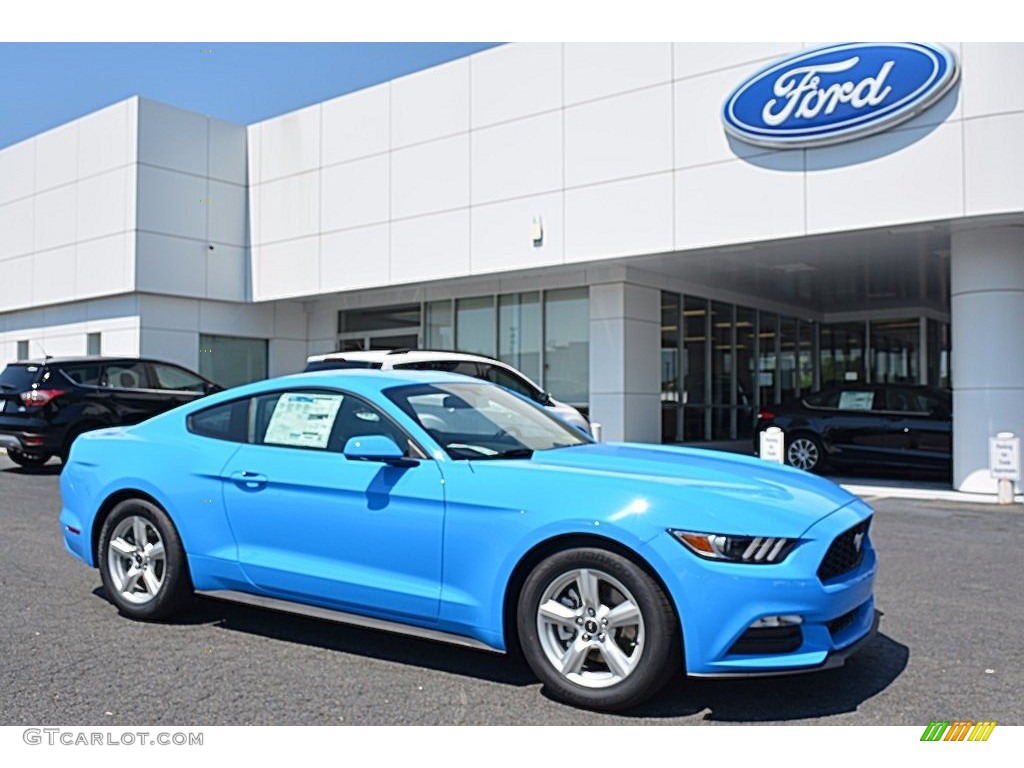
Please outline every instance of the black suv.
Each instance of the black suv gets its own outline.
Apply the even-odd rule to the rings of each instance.
[[[39,466],[55,455],[66,461],[74,439],[83,432],[104,427],[133,424],[221,389],[218,385],[180,366],[160,361],[131,358],[97,357],[69,357],[12,362],[0,374],[0,448],[6,448],[10,459],[21,466]]]

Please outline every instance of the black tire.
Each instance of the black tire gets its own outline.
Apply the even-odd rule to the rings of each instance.
[[[140,620],[158,620],[170,617],[184,608],[191,600],[192,586],[184,550],[174,525],[160,507],[144,499],[134,498],[120,501],[103,522],[96,559],[107,596],[123,615]],[[162,559],[156,555],[158,544],[162,545]]]
[[[43,466],[51,458],[51,454],[44,454],[40,455],[32,454],[28,454],[16,449],[7,449],[8,458],[13,462],[23,467],[36,467]]]
[[[554,553],[534,568],[523,585],[517,606],[518,640],[525,659],[553,697],[570,705],[613,712],[633,707],[653,696],[673,675],[684,673],[676,617],[667,596],[655,581],[637,565],[621,555],[599,548],[579,548]],[[619,627],[601,625],[610,608],[620,611],[611,622]],[[558,610],[557,620],[540,611],[542,604]],[[638,608],[637,619],[623,624],[624,616],[633,614],[627,603]],[[582,585],[593,576],[598,599],[588,599],[595,591]]]
[[[820,473],[823,469],[825,461],[824,454],[820,440],[814,435],[807,433],[796,433],[787,437],[785,451],[785,461],[788,465],[814,473]]]

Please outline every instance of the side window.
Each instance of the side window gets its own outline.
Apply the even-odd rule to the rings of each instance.
[[[870,411],[874,407],[875,395],[874,391],[868,390],[845,390],[840,392],[839,399],[838,408],[842,410],[855,411]]]
[[[105,386],[118,389],[150,389],[154,387],[149,374],[148,365],[140,361],[125,361],[127,362],[108,365],[104,373]]]
[[[298,391],[273,393],[253,398],[252,415],[253,423],[252,427],[253,443],[320,450],[326,450],[345,396],[339,393],[308,392]]]
[[[101,365],[81,365],[79,366],[69,366],[61,369],[63,374],[69,379],[77,384],[87,386],[99,386],[101,378]]]
[[[243,443],[249,442],[248,426],[249,422],[248,415],[251,400],[245,399],[209,408],[193,414],[188,418],[187,427],[193,433],[207,437]]]
[[[199,377],[179,367],[165,364],[153,363],[152,368],[155,376],[157,388],[167,390],[186,391],[200,393],[205,392],[206,382]]]
[[[806,405],[815,408],[829,408],[833,409],[838,407],[840,395],[839,391],[827,391],[808,395],[803,398]]]
[[[491,382],[536,401],[538,397],[538,392],[528,382],[503,368],[492,365],[481,365],[484,380]]]

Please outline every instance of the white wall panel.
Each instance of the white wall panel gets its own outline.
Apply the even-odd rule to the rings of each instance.
[[[273,313],[273,333],[274,337],[296,340],[305,340],[307,331],[307,314],[304,309],[302,302],[293,302],[283,301],[274,303],[272,307]]]
[[[0,150],[0,205],[15,200],[31,196],[35,190],[35,139],[30,139]]]
[[[260,247],[260,257],[254,272],[254,299],[259,300],[313,295],[319,292],[319,237],[309,237]]]
[[[76,260],[75,283],[76,297],[80,299],[94,296],[112,294],[130,291],[134,289],[131,277],[131,267],[134,257],[133,239],[129,233],[124,233],[76,244]],[[187,265],[179,265],[178,269],[187,268]]]
[[[139,165],[138,170],[138,208],[137,225],[140,230],[205,240],[208,204],[204,202],[209,194],[205,178],[149,166]]]
[[[259,234],[262,244],[312,235],[317,232],[319,224],[319,173],[311,172],[262,184],[254,190],[254,195],[259,199],[259,213],[261,218]]]
[[[245,185],[247,177],[247,132],[246,127],[211,118],[208,121],[208,144],[209,148],[208,173],[211,178],[239,185]]]
[[[323,150],[322,165],[326,166],[387,151],[390,147],[390,83],[380,85],[322,103],[322,144]]]
[[[562,43],[521,43],[501,46],[473,55],[470,59],[472,128],[476,128],[560,108],[562,104]]]
[[[211,242],[241,246],[246,243],[246,223],[247,193],[245,187],[210,179],[208,183],[208,201],[206,205],[207,221],[207,239]]]
[[[563,258],[565,229],[562,208],[562,193],[558,192],[472,208],[471,271],[475,274],[543,266],[560,263]],[[544,237],[542,245],[534,246],[532,238],[532,222],[537,216],[541,219]]]
[[[565,192],[565,261],[570,262],[606,257],[666,251],[672,249],[672,177],[670,173],[572,190]]]
[[[674,44],[673,62],[675,79],[679,79],[745,64],[751,64],[747,69],[729,90],[721,95],[723,103],[730,90],[755,71],[768,60],[784,57],[788,53],[800,51],[803,46],[798,42],[727,43],[708,43],[690,42]]]
[[[389,227],[386,223],[374,226],[362,227],[321,235],[320,290],[326,292],[387,285],[389,281]]]
[[[147,328],[194,331],[200,329],[199,314],[200,300],[166,296],[152,295],[145,295],[139,298],[141,303],[140,311]]]
[[[963,215],[963,178],[962,125],[958,122],[932,128],[890,131],[849,144],[807,151],[807,233],[865,227],[875,227],[893,223],[934,220]]]
[[[113,105],[84,117],[79,122],[78,153],[78,164],[77,173],[80,178],[122,167],[133,162],[135,158],[135,100],[131,99]]]
[[[259,181],[264,182],[281,177],[312,170],[320,164],[320,105],[314,105],[261,123],[259,146],[260,160]]]
[[[1024,110],[1024,87],[1020,81],[1024,70],[1024,43],[975,43],[965,42],[962,46],[962,84],[964,117],[969,118],[998,113]]]
[[[207,298],[231,301],[245,301],[248,293],[248,255],[244,247],[228,245],[217,244],[213,252],[208,252],[206,260],[206,294]]]
[[[0,309],[5,310],[24,308],[33,305],[33,264],[34,256],[29,255],[2,262],[3,278],[0,282]]]
[[[392,81],[391,116],[391,135],[392,147],[396,148],[469,130],[469,59],[461,59]]]
[[[126,166],[82,180],[77,183],[77,240],[85,240],[126,231],[134,224],[127,217],[128,209],[129,177],[133,175],[134,168]]]
[[[472,178],[472,195],[474,204],[546,192],[561,188],[563,167],[562,134],[562,113],[559,111],[475,131],[471,136],[472,148],[471,166]]]
[[[580,42],[565,44],[565,101],[567,105],[668,82],[673,78],[671,43],[632,43]]]
[[[70,302],[76,299],[76,249],[74,245],[64,247],[37,254],[33,258],[33,289],[32,304],[37,305],[44,305],[57,302]]]
[[[321,231],[325,232],[387,221],[389,217],[390,159],[386,153],[325,168],[321,171]]]
[[[269,304],[231,304],[213,301],[200,301],[199,306],[199,327],[205,333],[220,335],[235,335],[248,337],[269,338],[274,335],[273,322],[273,306]]]
[[[78,168],[78,120],[38,135],[35,139],[36,148],[35,169],[35,188],[37,192],[72,182],[77,178]]]
[[[139,332],[137,324],[135,328],[120,328],[102,332],[102,350],[105,355],[120,356],[140,356]]]
[[[0,260],[28,253],[34,249],[34,228],[35,202],[32,197],[23,199],[0,206]]]
[[[203,176],[207,174],[207,118],[203,115],[145,99],[140,99],[138,106],[139,113],[138,158],[140,162]]]
[[[215,251],[209,253],[206,242],[146,232],[139,232],[137,238],[137,290],[200,297],[205,295],[206,287],[207,259],[214,258]]]
[[[468,133],[392,152],[391,156],[392,168],[391,217],[395,219],[467,206],[469,202],[469,140]]]
[[[804,233],[804,190],[803,159],[801,153],[779,153],[765,159],[772,164],[767,169],[742,160],[678,171],[675,175],[676,249],[685,249],[709,245],[796,236]]]
[[[72,243],[76,240],[77,204],[77,192],[76,185],[70,184],[36,195],[34,213],[34,250],[39,251]]]
[[[668,170],[672,166],[671,87],[666,85],[573,107],[565,110],[565,182],[568,187]]]
[[[394,284],[465,275],[470,271],[469,243],[469,211],[465,209],[422,217],[392,223],[391,237],[391,280]]]
[[[248,150],[247,151],[247,176],[250,190],[256,185],[262,183],[262,178],[261,174],[262,166],[262,124],[248,125],[246,129]]]
[[[152,358],[182,365],[192,370],[199,369],[199,335],[194,331],[161,329],[147,327],[145,315],[143,316],[140,331],[140,356]]]
[[[1020,140],[1024,133],[1024,114],[1018,113],[966,121],[964,125],[965,213],[971,215],[1024,210],[1024,143]]]

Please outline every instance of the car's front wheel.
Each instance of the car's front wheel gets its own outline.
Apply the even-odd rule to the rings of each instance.
[[[156,620],[169,617],[182,608],[193,593],[183,548],[176,530],[164,511],[145,499],[132,498],[119,502],[106,519],[101,530],[97,559],[106,594],[123,614],[135,619]]]
[[[27,467],[36,467],[44,465],[52,457],[48,454],[40,455],[32,454],[28,454],[16,449],[8,449],[7,454],[9,459],[20,466]]]
[[[629,559],[604,549],[582,548],[557,552],[541,562],[525,580],[520,595],[517,617],[519,641],[528,664],[555,697],[570,704],[602,710],[620,710],[637,705],[657,692],[681,663],[674,612],[664,592],[650,576]]]

